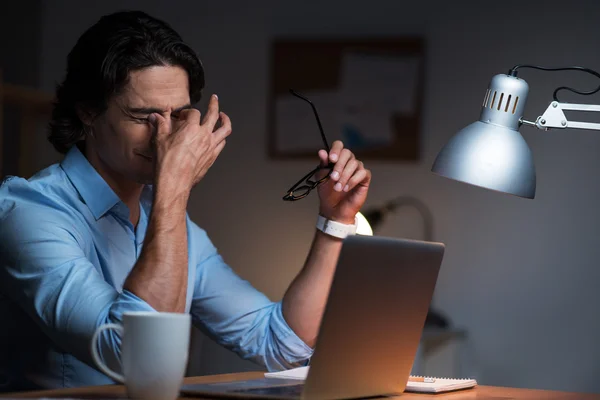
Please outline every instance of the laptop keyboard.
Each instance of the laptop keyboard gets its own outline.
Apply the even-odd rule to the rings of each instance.
[[[277,386],[265,387],[249,388],[233,390],[232,392],[254,394],[260,395],[285,396],[291,396],[300,397],[304,386],[302,383],[297,385]]]

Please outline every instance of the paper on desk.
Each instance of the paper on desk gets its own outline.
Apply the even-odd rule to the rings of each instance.
[[[275,101],[275,110],[276,146],[278,151],[287,152],[301,152],[314,151],[316,157],[316,152],[324,147],[314,112],[308,103],[290,94],[278,96]],[[301,91],[301,94],[311,100],[317,109],[324,131],[330,145],[334,140],[341,139],[341,134],[339,122],[339,95],[337,91],[313,90],[311,91]]]
[[[387,145],[394,139],[393,116],[397,113],[410,115],[414,113],[417,90],[419,59],[415,57],[374,55],[349,52],[343,55],[340,74],[340,115],[344,142],[353,148],[378,146]]]
[[[294,379],[305,380],[307,376],[310,366],[305,366],[292,369],[277,372],[265,373],[265,377],[278,378]]]
[[[477,381],[473,379],[433,378],[427,378],[431,380],[429,381],[422,382],[411,380],[408,381],[405,390],[414,392],[438,393],[470,388],[477,386]],[[264,373],[265,377],[270,378],[280,378],[289,379],[306,380],[310,366],[306,366],[278,372]]]

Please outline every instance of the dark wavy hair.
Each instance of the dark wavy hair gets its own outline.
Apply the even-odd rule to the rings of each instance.
[[[97,114],[105,112],[109,98],[121,91],[128,83],[131,72],[153,66],[180,66],[187,71],[189,79],[189,93],[192,104],[200,100],[202,90],[204,86],[204,70],[201,62],[192,48],[185,44],[179,34],[167,23],[152,17],[142,11],[122,11],[101,17],[99,21],[84,32],[68,55],[66,76],[63,82],[57,86],[56,97],[49,126],[48,139],[57,151],[65,153],[75,144],[85,139],[84,125],[77,113],[78,107]]]

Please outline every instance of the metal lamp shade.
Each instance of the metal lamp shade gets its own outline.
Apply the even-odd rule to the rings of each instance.
[[[531,199],[535,198],[536,180],[535,168],[531,152],[527,144],[519,132],[508,128],[477,121],[463,129],[450,140],[438,155],[432,168],[432,172],[445,177],[477,186],[518,196]]]
[[[485,95],[479,120],[459,131],[445,146],[438,155],[432,167],[432,172],[448,178],[485,188],[526,198],[534,198],[536,186],[535,168],[531,152],[527,144],[518,131],[529,89],[525,81],[514,76],[500,74],[493,77]]]

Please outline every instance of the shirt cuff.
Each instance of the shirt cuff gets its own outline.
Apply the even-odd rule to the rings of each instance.
[[[155,312],[157,311],[145,301],[128,290],[123,290],[123,292],[119,295],[117,300],[113,304],[110,311],[110,318],[111,322],[122,322],[122,317],[124,313],[131,312]]]
[[[301,339],[296,334],[289,326],[285,320],[282,311],[282,304],[281,301],[275,304],[275,309],[272,315],[271,324],[272,331],[273,331],[279,345],[279,349],[284,360],[293,366],[297,366],[308,365],[309,362],[314,350]]]
[[[107,318],[98,323],[98,327],[107,323],[113,323],[122,324],[123,320],[123,314],[129,312],[157,312],[148,303],[131,292],[125,290],[117,296],[117,297],[110,307]],[[122,339],[119,333],[112,330],[107,330],[102,333],[98,344],[101,360],[110,368],[116,371],[121,371],[121,343]]]

